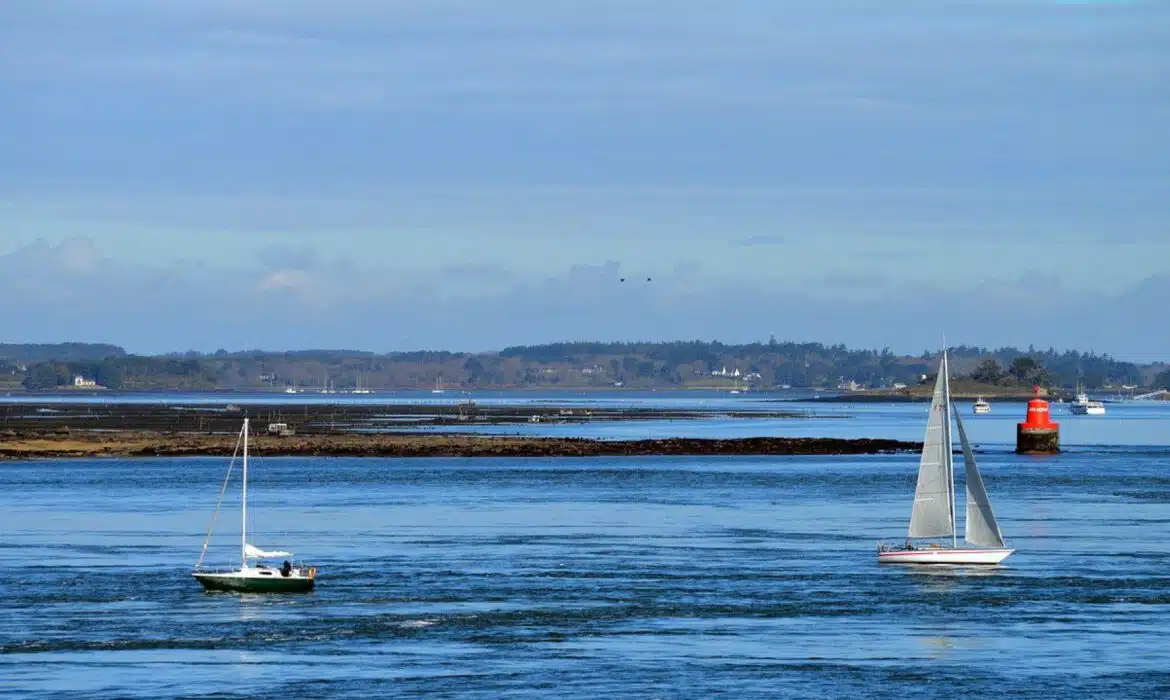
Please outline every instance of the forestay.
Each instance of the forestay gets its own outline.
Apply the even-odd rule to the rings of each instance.
[[[262,559],[285,558],[289,558],[293,556],[292,552],[284,551],[268,551],[262,550],[250,544],[246,544],[244,548],[245,557],[249,559]]]
[[[1003,548],[1005,544],[997,523],[960,416],[956,410],[955,416],[965,465],[966,499],[966,513],[965,540],[969,543],[982,546]]]
[[[945,390],[946,365],[944,357],[937,377],[926,430],[909,530],[909,538],[931,538],[952,536],[954,532],[951,471],[951,450],[947,409],[948,403]]]

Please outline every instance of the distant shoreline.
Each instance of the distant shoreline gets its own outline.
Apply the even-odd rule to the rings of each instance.
[[[91,395],[114,401],[121,397],[181,395],[208,396],[270,396],[275,400],[296,402],[304,398],[376,400],[380,398],[392,399],[404,396],[428,395],[438,398],[471,400],[493,394],[540,394],[569,396],[579,394],[624,394],[637,393],[669,395],[683,393],[706,394],[714,396],[735,396],[770,401],[881,401],[898,402],[930,400],[933,388],[931,384],[897,389],[850,390],[809,387],[739,389],[733,395],[729,389],[700,386],[626,386],[622,387],[566,386],[547,387],[537,386],[465,389],[449,388],[438,394],[427,388],[385,388],[357,394],[344,390],[328,393],[307,389],[290,394],[281,389],[237,387],[233,388],[150,388],[118,390],[68,387],[44,391],[32,391],[16,388],[5,390],[0,396],[0,405],[5,397],[25,400],[75,398]],[[973,400],[979,397],[1004,401],[1027,401],[1034,397],[1032,387],[985,385],[956,379],[952,384],[952,398]],[[1042,390],[1042,397],[1052,401],[1060,398],[1071,399],[1072,395],[1059,389]]]
[[[676,438],[633,440],[601,440],[581,438],[555,438],[438,434],[350,434],[283,437],[257,436],[250,441],[253,453],[265,456],[354,457],[412,458],[425,457],[550,457],[751,455],[764,456],[882,454],[919,451],[923,443],[884,439],[801,438],[763,437],[724,439]],[[160,433],[141,431],[107,432],[74,432],[61,434],[32,434],[10,435],[0,441],[0,460],[120,457],[232,456],[237,436],[224,434]]]
[[[365,399],[382,396],[426,394],[438,397],[466,397],[470,399],[494,393],[537,394],[571,394],[682,393],[700,393],[716,395],[731,395],[731,389],[702,386],[568,386],[563,384],[555,386],[448,388],[437,394],[425,387],[409,388],[371,388],[368,393],[354,393],[345,389],[327,393],[312,389],[303,389],[291,394],[282,389],[254,387],[197,388],[124,388],[116,390],[90,387],[83,388],[63,387],[50,390],[28,390],[21,387],[12,387],[0,390],[11,397],[36,398],[76,397],[89,394],[110,397],[147,395],[160,396],[169,394],[180,395],[270,395],[274,397],[360,397]],[[737,389],[738,396],[781,396],[797,394],[836,395],[841,390],[816,387],[795,387],[787,389]]]

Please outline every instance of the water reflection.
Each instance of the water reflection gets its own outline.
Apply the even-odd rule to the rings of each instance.
[[[934,637],[921,637],[917,640],[929,649],[929,657],[933,659],[942,659],[950,656],[950,653],[955,647],[954,641],[949,637]]]
[[[1042,503],[1032,505],[1031,510],[1032,520],[1028,532],[1029,536],[1033,538],[1047,538],[1050,534],[1048,523],[1051,513],[1048,507]]]
[[[964,582],[976,579],[995,579],[1006,575],[1006,569],[1002,566],[954,565],[931,565],[915,567],[908,566],[911,579],[922,592],[933,595],[949,595],[961,591]]]

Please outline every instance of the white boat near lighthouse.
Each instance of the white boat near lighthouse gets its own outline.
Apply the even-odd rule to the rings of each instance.
[[[1078,391],[1075,401],[1069,405],[1069,413],[1076,415],[1103,415],[1107,412],[1104,403],[1097,400],[1091,400],[1082,388],[1078,385]]]
[[[1016,550],[1006,547],[958,411],[952,411],[946,354],[944,349],[929,414],[906,544],[900,545],[879,544],[878,563],[909,564],[992,565],[1000,563]],[[965,466],[966,508],[964,540],[968,547],[959,547],[957,540],[956,501],[951,425],[952,414],[957,426]],[[915,540],[944,540],[940,542],[915,543]]]

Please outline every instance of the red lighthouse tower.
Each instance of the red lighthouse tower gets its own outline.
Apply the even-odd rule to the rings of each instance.
[[[1016,452],[1023,454],[1046,454],[1059,452],[1059,424],[1051,422],[1048,402],[1040,398],[1040,386],[1034,386],[1034,398],[1028,402],[1025,421],[1017,424],[1017,445]]]

